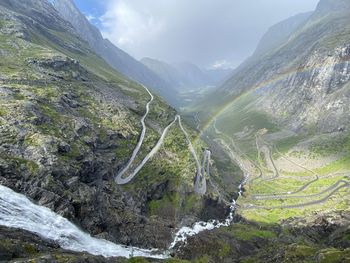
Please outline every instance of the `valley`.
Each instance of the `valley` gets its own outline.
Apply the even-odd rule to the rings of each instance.
[[[252,55],[233,70],[224,68],[228,61],[220,59],[210,67],[201,67],[188,62],[166,62],[148,57],[137,60],[104,37],[101,27],[108,24],[105,16],[99,17],[101,25],[92,23],[92,18],[80,11],[73,0],[0,0],[0,240],[0,262],[30,262],[211,263],[296,262],[339,263],[350,262],[350,85],[350,2],[346,0],[321,0],[314,11],[293,16],[271,27],[261,39]]]

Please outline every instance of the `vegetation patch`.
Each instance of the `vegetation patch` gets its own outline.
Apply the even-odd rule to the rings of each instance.
[[[254,238],[270,239],[276,237],[276,234],[270,230],[262,229],[256,226],[237,223],[231,226],[226,231],[225,229],[222,231],[232,234],[233,237],[240,240],[250,240]]]

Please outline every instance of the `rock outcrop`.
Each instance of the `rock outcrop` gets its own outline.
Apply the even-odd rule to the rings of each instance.
[[[127,245],[164,248],[168,246],[175,228],[186,222],[191,223],[200,218],[207,203],[206,199],[218,199],[211,190],[205,200],[193,192],[194,167],[185,137],[178,127],[170,130],[163,147],[130,184],[121,187],[114,182],[115,176],[127,163],[136,144],[141,129],[140,121],[150,96],[142,86],[126,78],[111,67],[77,34],[73,26],[62,18],[55,8],[45,0],[25,1],[13,0],[0,2],[0,73],[0,183],[25,195],[38,204],[49,208],[68,219],[92,235]],[[176,112],[156,95],[146,121],[147,135],[136,162],[140,161],[154,146],[160,136],[160,132],[174,119]],[[215,211],[204,217],[216,217]],[[217,212],[224,208],[219,203]],[[196,133],[188,128],[192,137]],[[204,146],[203,142],[199,142],[198,147]]]
[[[203,101],[204,109],[220,109],[221,105],[225,105],[242,94],[249,94],[258,99],[253,108],[259,111],[264,111],[273,118],[276,123],[283,127],[296,131],[307,131],[311,127],[320,132],[330,132],[342,129],[349,124],[348,108],[349,102],[349,83],[350,77],[349,46],[350,34],[348,1],[337,0],[331,1],[322,0],[319,4],[315,12],[299,19],[297,26],[287,20],[272,28],[263,41],[270,48],[258,48],[256,53],[235,70],[231,78],[221,87]],[[284,35],[280,40],[266,38],[274,36],[273,31],[282,25],[289,25],[289,29],[284,30],[291,33]]]

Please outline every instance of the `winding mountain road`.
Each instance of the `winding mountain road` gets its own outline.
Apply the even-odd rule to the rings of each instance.
[[[201,165],[197,156],[196,152],[194,148],[187,132],[184,128],[181,121],[181,117],[179,115],[179,125],[186,138],[188,145],[189,149],[195,160],[196,164],[196,176],[194,186],[194,191],[200,195],[204,195],[206,193],[207,187],[206,183],[204,167],[201,167]],[[203,166],[207,160],[208,164],[209,164],[210,155],[210,151],[205,150],[203,157]],[[209,177],[209,170],[207,170],[207,173]]]
[[[348,188],[350,186],[349,182],[345,181],[343,181],[344,183],[343,185],[339,186],[332,191],[326,196],[324,198],[308,202],[292,205],[271,206],[262,206],[248,205],[241,208],[246,209],[268,209],[266,210],[273,209],[283,209],[302,208],[308,206],[310,206],[320,204],[325,202],[329,200],[333,195],[339,191],[344,188]]]
[[[244,180],[241,186],[241,187],[249,181],[250,181],[251,174],[250,170],[248,166],[250,166],[250,168],[254,168],[255,167],[258,171],[259,173],[258,178],[262,177],[262,172],[261,168],[236,146],[232,138],[228,136],[219,130],[216,125],[217,121],[217,119],[215,119],[213,123],[213,127],[216,134],[222,138],[218,138],[214,140],[221,143],[220,144],[225,148],[226,148],[231,158],[241,169],[244,173]],[[249,163],[249,165],[244,162],[244,160],[248,163]],[[225,141],[228,140],[229,144]],[[242,156],[244,156],[244,159],[243,158]]]
[[[319,175],[313,171],[294,162],[295,161],[290,160],[281,153],[275,148],[279,155],[280,155],[288,161],[297,166],[303,169],[308,172],[312,173],[315,177],[314,179],[304,184],[296,190],[295,191],[283,192],[271,194],[261,194],[251,195],[253,196],[251,197],[256,199],[260,197],[268,197],[283,196],[288,197],[289,195],[293,195],[301,192],[308,188],[310,185],[318,181],[319,179]],[[274,168],[278,173],[278,170],[276,166],[272,157],[271,152],[270,153],[270,158]],[[278,176],[274,178],[265,178],[260,181],[269,181],[279,178],[279,173]],[[271,146],[266,142],[260,138],[261,142],[265,144],[270,148]]]
[[[154,101],[154,97],[151,93],[146,87],[142,85],[143,87],[147,92],[150,96],[150,100],[146,105],[146,112],[142,118],[141,120],[142,128],[141,134],[137,144],[134,150],[130,159],[124,169],[117,175],[115,179],[116,183],[120,185],[129,183],[136,175],[138,173],[131,173],[128,177],[124,178],[123,179],[123,175],[127,172],[134,161],[137,155],[138,154],[143,143],[146,132],[147,129],[145,124],[145,120],[149,113],[150,108],[150,104]]]
[[[258,153],[259,155],[263,154],[264,156],[265,162],[268,168],[273,171],[273,176],[271,177],[265,178],[262,180],[266,181],[273,180],[279,177],[280,175],[276,165],[272,157],[272,151],[269,145],[262,140],[260,136],[259,131],[256,135],[256,142]]]
[[[210,164],[210,160],[211,154],[209,150],[205,150],[203,156],[202,167],[196,153],[189,136],[182,124],[181,117],[180,115],[176,115],[174,120],[164,129],[158,141],[151,151],[147,154],[138,166],[128,174],[127,173],[130,169],[134,161],[142,146],[147,129],[145,124],[145,120],[149,113],[150,106],[154,99],[154,97],[151,93],[146,87],[142,85],[143,88],[147,91],[150,96],[150,100],[146,105],[146,112],[141,119],[142,129],[139,139],[130,159],[127,164],[120,173],[117,174],[115,181],[118,185],[122,185],[127,184],[137,175],[144,166],[159,150],[163,143],[170,128],[178,121],[179,126],[185,136],[189,149],[191,153],[194,158],[196,165],[196,175],[194,183],[194,190],[197,194],[201,195],[205,195],[207,188],[206,179],[205,175],[210,176],[209,172]],[[124,178],[123,176],[127,174]]]
[[[249,196],[253,199],[258,200],[294,199],[303,199],[308,198],[319,197],[327,193],[330,193],[321,199],[311,201],[307,202],[303,202],[298,204],[285,205],[275,206],[261,206],[249,204],[244,206],[243,209],[281,209],[302,208],[308,206],[319,204],[325,202],[341,189],[350,187],[349,181],[343,179],[339,180],[332,185],[325,189],[317,193],[308,195],[295,195],[307,189],[311,185],[319,180],[321,178],[318,174],[311,170],[298,164],[282,154],[277,148],[270,145],[265,141],[260,137],[260,142],[270,149],[275,148],[276,152],[283,158],[295,165],[314,175],[316,178],[304,184],[296,190],[294,191],[280,193],[266,194],[258,194]],[[274,168],[278,173],[278,170],[275,164],[270,151],[269,156]],[[275,177],[277,178],[264,178],[260,181],[271,181],[276,179],[280,176]],[[258,136],[256,137],[257,141],[257,147],[259,147],[258,140]],[[330,175],[325,177],[330,177],[336,175]],[[346,177],[349,179],[349,176]],[[283,176],[280,178],[284,178]]]
[[[275,148],[276,152],[283,158],[295,165],[314,175],[314,179],[304,184],[295,191],[269,194],[258,194],[249,196],[253,199],[258,200],[292,199],[302,199],[320,197],[325,194],[328,194],[320,199],[295,204],[275,206],[261,206],[250,204],[244,205],[241,209],[281,209],[302,208],[308,206],[324,203],[328,200],[341,189],[350,187],[349,176],[346,177],[349,178],[345,180],[343,179],[339,180],[327,188],[317,193],[308,195],[295,195],[301,192],[320,179],[319,175],[313,171],[296,163],[285,156]],[[273,177],[263,178],[263,173],[259,166],[255,165],[260,172],[260,176],[253,178],[248,181],[249,185],[259,178],[261,181],[272,181],[281,178],[285,178],[284,176],[280,176],[278,169],[272,157],[272,151],[275,147],[270,145],[257,134],[256,139],[256,143],[258,151],[264,154],[266,163],[273,172]],[[230,138],[219,130],[216,125],[216,120],[214,120],[213,126],[216,134],[222,137],[215,140],[220,142],[224,148],[226,148],[235,162],[238,163],[242,170],[246,173],[247,171],[237,155],[238,155],[236,147],[231,148],[225,141],[224,139],[228,139],[233,145],[232,139]],[[330,177],[336,175],[330,175],[325,177]]]
[[[340,180],[338,181],[324,190],[320,192],[315,194],[305,195],[284,195],[266,196],[257,196],[253,197],[253,199],[260,200],[264,200],[283,199],[294,199],[292,198],[299,199],[306,198],[317,197],[322,195],[326,193],[335,189],[342,183],[346,185],[350,183],[349,182],[344,180]]]

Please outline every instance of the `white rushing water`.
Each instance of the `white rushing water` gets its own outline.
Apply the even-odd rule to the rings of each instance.
[[[36,205],[23,195],[17,193],[6,187],[0,185],[0,225],[12,228],[22,229],[38,235],[42,237],[56,242],[64,249],[79,252],[87,252],[93,255],[100,255],[106,257],[124,257],[128,258],[132,256],[137,256],[162,259],[170,257],[167,253],[160,253],[155,250],[148,250],[118,245],[106,240],[94,238],[81,230],[69,221],[61,216],[44,207]]]
[[[92,237],[64,218],[47,208],[32,203],[28,198],[23,195],[19,194],[8,188],[0,185],[0,225],[12,228],[22,229],[38,235],[46,239],[54,241],[64,249],[79,252],[85,252],[95,255],[100,255],[106,257],[127,257],[136,256],[163,259],[170,257],[170,253],[178,244],[187,243],[188,238],[207,230],[211,230],[231,225],[233,221],[236,204],[234,199],[230,205],[230,212],[228,216],[224,221],[214,220],[207,222],[202,221],[194,223],[193,227],[183,227],[177,231],[168,251],[160,252],[156,249],[149,250],[119,245],[106,240]],[[178,121],[179,125],[185,136],[191,153],[195,159],[197,171],[194,189],[197,194],[204,195],[207,189],[205,173],[210,177],[209,170],[211,151],[205,150],[201,166],[195,150],[188,135],[181,122],[181,118],[178,114],[173,121],[164,130],[160,138],[155,146],[146,156],[138,166],[125,178],[122,177],[129,170],[137,155],[142,145],[145,136],[146,130],[145,120],[149,112],[149,108],[154,99],[153,96],[147,88],[143,86],[150,95],[150,100],[146,106],[146,114],[141,118],[142,129],[140,138],[126,167],[116,176],[116,184],[125,184],[130,182],[137,174],[147,162],[151,158],[158,152],[170,128]],[[239,196],[242,192],[242,184],[239,187]]]
[[[228,217],[224,221],[214,220],[207,222],[200,221],[195,223],[192,227],[182,227],[175,235],[175,237],[168,250],[163,253],[156,249],[147,250],[134,247],[119,245],[106,240],[92,237],[83,231],[66,219],[47,208],[42,206],[36,205],[23,195],[19,194],[8,188],[0,185],[0,225],[12,228],[22,229],[38,235],[43,238],[54,241],[64,249],[77,252],[85,252],[106,257],[124,257],[129,258],[132,256],[136,256],[161,259],[165,259],[170,257],[170,251],[174,249],[178,244],[187,243],[188,238],[207,230],[211,230],[231,225],[233,221],[236,203],[233,199]]]
[[[171,244],[169,248],[169,250],[171,250],[177,246],[179,244],[186,244],[189,237],[194,236],[204,231],[208,231],[216,229],[223,227],[227,227],[231,225],[234,219],[234,213],[236,205],[236,201],[234,199],[230,207],[230,212],[227,218],[222,223],[218,220],[212,220],[208,222],[204,222],[204,221],[197,222],[191,227],[182,227],[176,234],[174,240]]]

